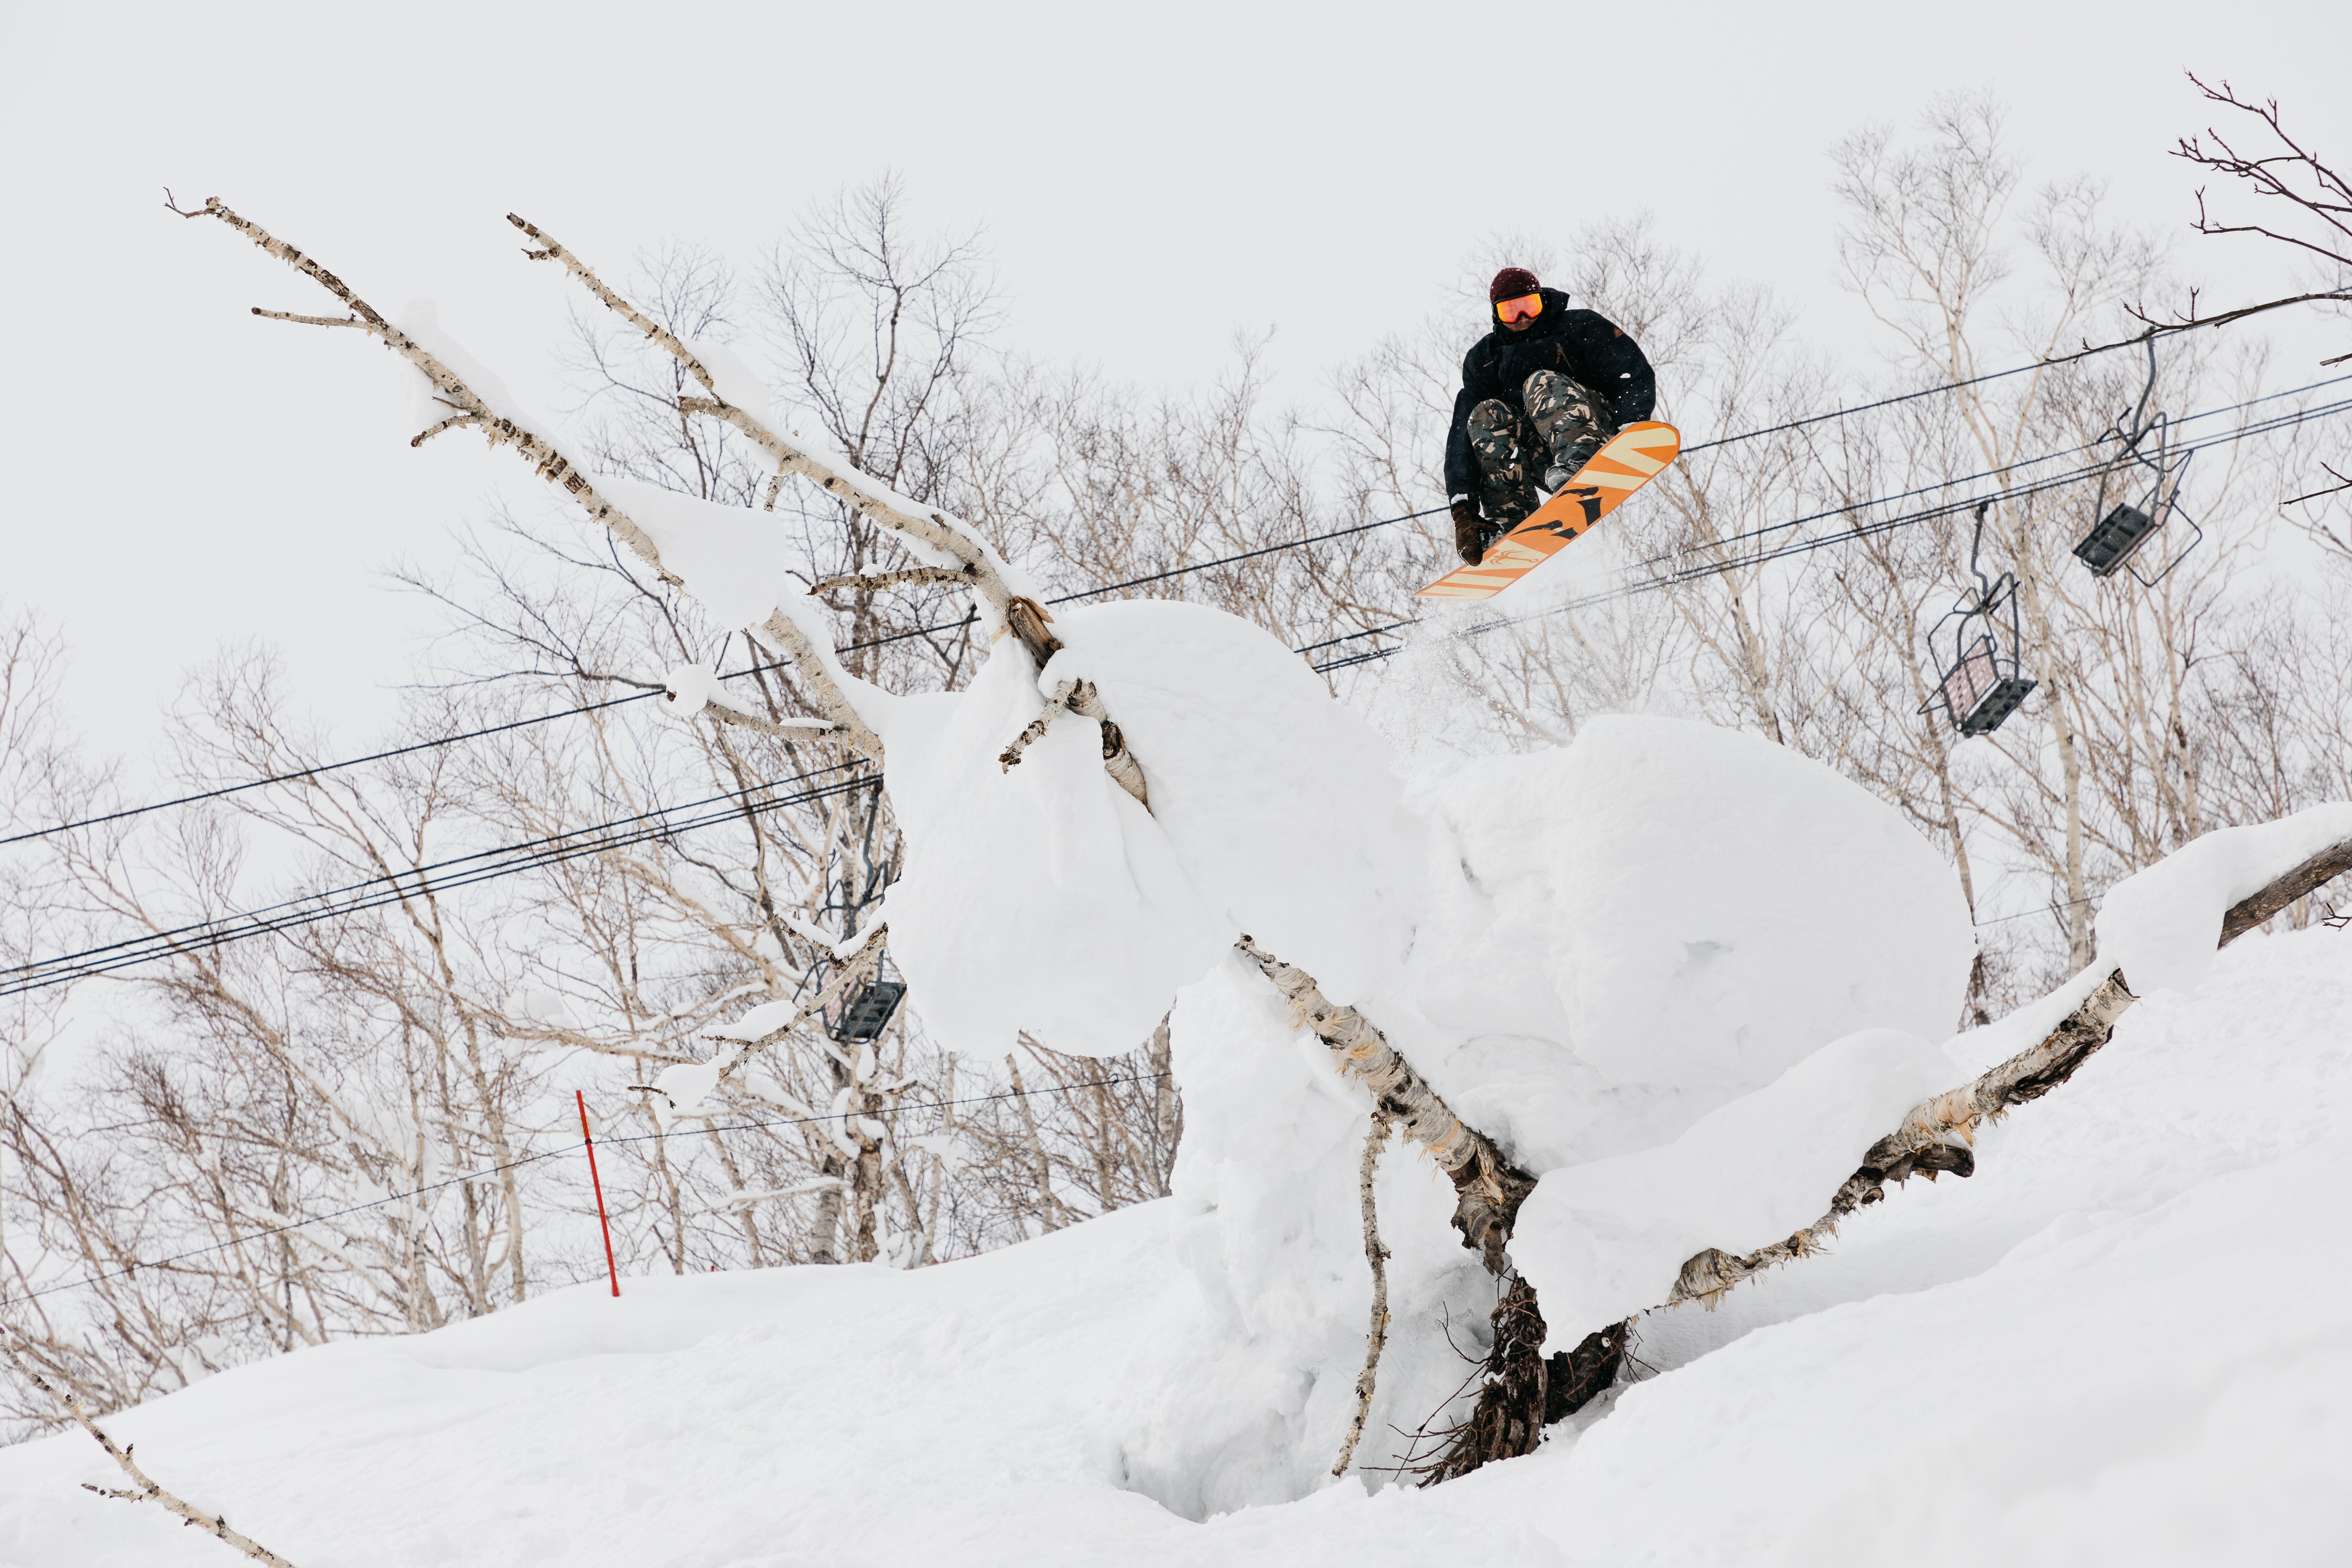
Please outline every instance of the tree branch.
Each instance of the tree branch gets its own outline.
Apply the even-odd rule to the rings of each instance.
[[[924,566],[868,574],[848,574],[824,578],[814,584],[807,592],[813,595],[845,589],[865,592],[877,592],[909,584],[948,584],[969,588],[973,584],[971,574],[963,569]]]
[[[557,260],[603,303],[631,322],[680,362],[710,395],[679,399],[681,410],[717,417],[735,426],[777,461],[780,470],[799,473],[857,507],[884,526],[954,557],[971,574],[972,584],[1000,620],[1010,595],[989,552],[943,513],[908,510],[918,505],[867,481],[863,476],[835,468],[789,442],[750,412],[729,403],[721,396],[715,378],[681,340],[616,294],[572,252],[536,226],[510,213],[507,220],[544,247],[525,253],[529,258]]]
[[[1365,1249],[1373,1284],[1365,1365],[1357,1382],[1358,1405],[1341,1451],[1331,1473],[1336,1478],[1345,1475],[1368,1420],[1379,1364],[1390,1320],[1385,1262],[1391,1255],[1381,1242],[1378,1231],[1374,1184],[1379,1160],[1390,1132],[1390,1116],[1383,1105],[1374,1104],[1360,1167],[1360,1196]]]
[[[1018,763],[1028,746],[1045,734],[1054,719],[1068,709],[1083,683],[1076,680],[1065,680],[1059,684],[1047,705],[1000,754],[1001,770],[1006,772]]]
[[[171,208],[184,216],[211,216],[238,231],[265,251],[305,274],[343,303],[368,331],[425,375],[437,395],[471,419],[493,447],[510,444],[540,477],[559,487],[631,549],[666,584],[683,587],[682,581],[666,568],[650,536],[617,507],[597,493],[589,479],[548,439],[493,408],[438,359],[376,311],[345,284],[314,260],[221,204],[217,197],[208,197],[203,208],[191,211]],[[824,656],[794,623],[777,610],[762,622],[758,631],[793,659],[827,718],[840,726],[844,739],[857,751],[879,762],[884,754],[880,739],[863,721],[828,668]]]
[[[2117,969],[2042,1041],[1962,1086],[1912,1109],[1895,1131],[1872,1146],[1859,1169],[1842,1184],[1822,1218],[1781,1241],[1740,1258],[1710,1248],[1685,1261],[1664,1306],[1694,1300],[1713,1302],[1734,1285],[1763,1269],[1819,1250],[1846,1214],[1884,1198],[1885,1184],[1947,1171],[1964,1177],[1974,1173],[1974,1155],[1968,1146],[1978,1125],[2053,1090],[2108,1041],[2116,1020],[2137,1002]],[[2225,946],[2338,875],[2352,870],[2352,840],[2346,840],[2309,858],[2225,912],[2217,945]]]
[[[184,1524],[201,1529],[253,1559],[275,1568],[296,1568],[289,1561],[226,1524],[225,1516],[208,1515],[153,1481],[134,1460],[131,1446],[119,1446],[96,1424],[79,1399],[53,1386],[19,1354],[12,1341],[0,1340],[10,1362],[40,1390],[63,1406],[89,1436],[100,1444],[134,1484],[132,1489],[107,1489],[82,1482],[83,1489],[101,1497],[121,1500],[153,1502],[180,1517]]]
[[[1291,1004],[1294,1016],[1324,1041],[1338,1069],[1371,1089],[1376,1103],[1402,1127],[1407,1139],[1427,1152],[1457,1189],[1457,1207],[1453,1221],[1466,1248],[1482,1253],[1489,1271],[1500,1277],[1507,1267],[1506,1248],[1519,1208],[1535,1185],[1535,1179],[1513,1165],[1489,1140],[1460,1121],[1443,1100],[1386,1041],[1381,1033],[1352,1007],[1336,1005],[1324,996],[1312,976],[1263,951],[1245,934],[1235,944]]]

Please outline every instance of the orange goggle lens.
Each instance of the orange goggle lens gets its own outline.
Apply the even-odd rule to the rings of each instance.
[[[1497,302],[1493,306],[1498,320],[1507,323],[1530,319],[1539,314],[1542,308],[1542,296],[1538,292]]]

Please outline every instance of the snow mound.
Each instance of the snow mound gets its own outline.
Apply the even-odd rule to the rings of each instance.
[[[1734,1290],[1720,1310],[1647,1313],[1637,1325],[1643,1370],[1527,1457],[1428,1491],[1322,1478],[1344,1432],[1370,1286],[1360,1258],[1312,1306],[1347,1324],[1300,1362],[1226,1329],[1178,1246],[1200,1215],[1165,1200],[978,1259],[908,1273],[872,1266],[626,1279],[617,1302],[598,1281],[425,1336],[331,1344],[226,1373],[107,1422],[154,1475],[299,1563],[774,1568],[886,1563],[1315,1568],[1469,1557],[1538,1565],[1612,1563],[1769,1563],[2322,1564],[2340,1559],[2352,1432],[2352,1256],[2323,1243],[2352,1203],[2352,934],[2319,930],[2234,944],[2198,991],[2147,1000],[2065,1087],[1980,1132],[1975,1178],[1912,1184],[1846,1221],[1835,1249]],[[58,1568],[205,1568],[224,1551],[163,1513],[79,1490],[123,1484],[97,1446],[75,1432],[0,1451],[0,1562]],[[1464,1373],[1419,1305],[1396,1321],[1363,1463],[1389,1464],[1427,1385]],[[1425,1165],[1391,1153],[1380,1192],[1392,1243],[1424,1225]],[[1353,1203],[1353,1171],[1324,1171],[1334,1212]],[[1234,1041],[1254,1030],[1232,991]]]
[[[957,1047],[1000,1053],[1024,1029],[1059,1051],[1108,1055],[1134,1048],[1165,1014],[1181,988],[1201,979],[1244,931],[1352,994],[1402,960],[1410,939],[1420,872],[1419,826],[1406,811],[1385,745],[1276,640],[1244,621],[1195,605],[1142,601],[1061,612],[1054,629],[1067,646],[1034,679],[1019,645],[1003,638],[964,694],[904,700],[883,723],[890,792],[908,844],[907,872],[887,899],[893,944],[927,1025]],[[1097,725],[1066,711],[1007,770],[998,756],[1045,707],[1044,694],[1071,678],[1093,679],[1147,773],[1148,813],[1103,772]]]
[[[1408,966],[1364,1006],[1465,1117],[1501,1140],[1532,1173],[1634,1151],[1678,1137],[1699,1116],[1775,1079],[1834,1039],[1871,1028],[1942,1039],[1958,1016],[1974,952],[1974,932],[1953,874],[1896,812],[1823,766],[1756,737],[1684,721],[1609,716],[1590,721],[1569,747],[1461,765],[1423,785],[1414,800],[1433,822],[1431,901]]]

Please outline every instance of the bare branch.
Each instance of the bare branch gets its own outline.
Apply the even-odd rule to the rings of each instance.
[[[445,419],[430,426],[411,439],[411,447],[421,447],[424,443],[437,435],[451,429],[473,426],[479,423],[478,416],[471,414],[459,414]]]
[[[2282,507],[2316,499],[2352,488],[2352,478],[2348,478],[2326,462],[2322,462],[2321,468],[2338,483],[2282,501]]]
[[[79,1399],[49,1384],[19,1353],[11,1340],[0,1340],[0,1347],[19,1372],[71,1414],[75,1421],[99,1443],[135,1485],[130,1489],[105,1489],[83,1482],[83,1489],[102,1497],[122,1500],[154,1502],[181,1518],[184,1523],[203,1530],[252,1559],[276,1568],[296,1568],[289,1561],[226,1524],[225,1517],[206,1514],[164,1489],[146,1475],[133,1458],[131,1447],[117,1445],[92,1419]]]
[[[1379,1238],[1374,1186],[1379,1159],[1390,1134],[1390,1117],[1383,1105],[1374,1105],[1360,1167],[1360,1200],[1366,1253],[1373,1284],[1365,1365],[1357,1382],[1358,1405],[1343,1447],[1331,1472],[1335,1478],[1345,1475],[1367,1422],[1375,1388],[1376,1374],[1389,1324],[1385,1261],[1391,1256]]]
[[[802,474],[892,530],[954,557],[971,572],[973,585],[999,617],[1011,595],[988,552],[970,534],[941,513],[910,510],[906,501],[854,473],[843,471],[807,454],[766,426],[758,416],[722,399],[713,375],[681,341],[606,287],[583,261],[534,225],[510,213],[507,220],[544,247],[525,254],[532,258],[558,260],[608,308],[622,315],[677,358],[711,395],[708,398],[681,398],[678,405],[683,411],[718,417],[738,428],[777,461],[780,470]]]
[[[966,587],[971,586],[973,580],[970,572],[961,569],[924,566],[868,574],[849,574],[822,578],[809,588],[808,593],[813,595],[841,590],[879,592],[900,586],[919,584],[947,584]]]
[[[1073,700],[1083,683],[1076,680],[1065,680],[1059,684],[1047,705],[1000,754],[1001,770],[1006,772],[1018,763],[1028,746],[1045,734],[1055,718],[1070,708]]]
[[[268,319],[298,323],[331,327],[366,327],[367,323],[356,317],[337,318],[314,316],[292,312],[273,310],[256,306],[251,308],[251,314]],[[202,216],[199,214],[185,214],[184,216]]]
[[[591,480],[545,437],[495,410],[438,359],[368,305],[334,274],[211,196],[200,213],[182,213],[182,216],[210,216],[237,230],[264,250],[296,268],[343,302],[369,331],[425,375],[438,395],[471,418],[493,446],[512,445],[541,477],[558,486],[621,540],[667,584],[682,586],[682,581],[666,568],[650,536],[616,506],[597,493]],[[863,721],[828,671],[824,657],[797,626],[779,611],[771,614],[758,630],[793,658],[827,717],[841,726],[844,737],[856,751],[879,761],[883,753],[880,739]]]

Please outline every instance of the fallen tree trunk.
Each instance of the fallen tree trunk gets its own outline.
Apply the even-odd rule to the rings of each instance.
[[[1686,1259],[1664,1306],[1696,1300],[1711,1304],[1734,1285],[1763,1269],[1820,1249],[1846,1214],[1883,1199],[1886,1184],[1947,1172],[1964,1177],[1974,1173],[1972,1141],[1976,1127],[2057,1088],[2110,1039],[2115,1024],[2137,1001],[2120,968],[2112,972],[2039,1043],[1964,1085],[1915,1107],[1894,1131],[1874,1144],[1854,1173],[1842,1184],[1822,1218],[1778,1243],[1740,1257],[1712,1248]],[[2226,946],[2338,875],[2352,870],[2352,840],[2346,840],[2311,856],[2225,912],[2217,945]]]
[[[1979,1125],[2058,1087],[2110,1039],[2115,1024],[2137,1001],[2119,969],[2111,971],[2043,1039],[1969,1082],[1912,1109],[1894,1131],[1874,1142],[1855,1172],[1842,1184],[1821,1219],[1778,1242],[1743,1256],[1710,1248],[1685,1260],[1661,1308],[1695,1300],[1712,1304],[1734,1286],[1765,1269],[1822,1250],[1844,1215],[1884,1198],[1886,1186],[1917,1174],[1969,1176],[1976,1167],[1971,1138]],[[1514,1277],[1494,1313],[1494,1339],[1480,1394],[1466,1419],[1449,1430],[1437,1458],[1416,1470],[1425,1485],[1453,1478],[1492,1461],[1534,1451],[1543,1425],[1530,1418],[1539,1401],[1559,1411],[1543,1418],[1556,1420],[1607,1387],[1620,1363],[1631,1320],[1589,1333],[1573,1352],[1540,1356],[1546,1334],[1532,1289]],[[2225,946],[2352,867],[2352,839],[2311,856],[2225,912],[2217,944]],[[1489,1235],[1507,1244],[1523,1192],[1491,1219]],[[1583,1379],[1573,1402],[1542,1400],[1550,1384],[1579,1375]]]

